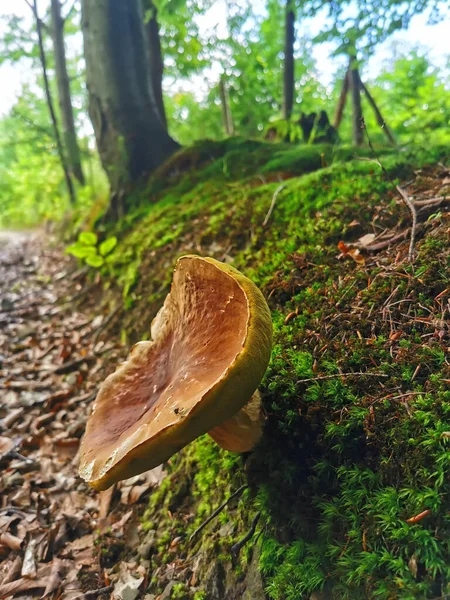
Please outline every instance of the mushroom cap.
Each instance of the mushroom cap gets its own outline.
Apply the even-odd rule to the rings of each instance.
[[[272,325],[270,312],[262,293],[252,281],[235,269],[214,259],[188,255],[180,258],[176,264],[171,290],[151,326],[152,341],[139,342],[131,350],[128,358],[104,382],[98,394],[82,441],[79,473],[94,489],[103,490],[120,480],[139,474],[164,462],[188,443],[219,425],[234,415],[247,403],[259,384],[269,363],[272,345]]]

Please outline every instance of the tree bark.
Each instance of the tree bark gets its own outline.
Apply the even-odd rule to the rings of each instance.
[[[48,108],[50,113],[58,153],[63,171],[71,205],[75,204],[75,192],[65,156],[58,125],[54,108],[53,99],[51,93],[47,70],[47,63],[42,34],[42,23],[38,13],[37,0],[33,0],[33,5],[30,4],[34,14],[38,38],[38,42],[41,66],[43,74],[44,86]]]
[[[80,152],[77,140],[74,121],[73,108],[71,98],[70,83],[67,68],[64,38],[64,20],[61,14],[61,7],[60,0],[51,0],[52,30],[52,34],[54,50],[55,66],[62,126],[68,165],[73,174],[80,183],[84,185],[85,182],[82,169]]]
[[[357,66],[356,57],[351,57],[350,62],[349,71],[350,87],[352,99],[352,120],[353,142],[356,146],[361,146],[363,142],[363,114],[362,112],[360,87],[359,82],[360,80]]]
[[[338,130],[342,121],[348,93],[350,76],[349,71],[350,69],[348,68],[345,74],[339,99],[334,118],[333,125],[336,130]]]
[[[225,133],[228,137],[234,135],[234,126],[230,106],[228,91],[226,87],[225,81],[222,76],[219,83],[219,93],[221,101],[223,121]]]
[[[157,18],[157,9],[152,0],[144,0],[144,8],[151,14],[145,26],[149,56],[150,78],[155,102],[161,121],[167,129],[167,121],[164,104],[163,96],[162,83],[164,68],[164,64],[161,45],[159,25]]]
[[[295,76],[294,53],[295,31],[295,21],[294,0],[286,0],[285,25],[284,69],[284,85],[283,108],[283,117],[285,120],[289,120],[292,114],[294,98],[294,80]]]
[[[151,88],[148,64],[148,55],[145,41],[142,6],[140,0],[82,0],[82,26],[84,38],[87,83],[89,95],[89,109],[103,166],[107,172],[111,187],[112,198],[121,198],[139,180],[147,176],[160,165],[178,148],[178,144],[169,136],[160,118]]]
[[[396,146],[396,142],[381,113],[374,99],[365,85],[358,74],[359,81],[360,87],[363,92],[374,112],[377,122],[380,127],[384,132],[390,143],[394,146]]]

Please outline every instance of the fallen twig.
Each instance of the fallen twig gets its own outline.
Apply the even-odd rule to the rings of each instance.
[[[281,184],[275,191],[267,214],[262,224],[264,228],[267,224],[270,218],[275,206],[276,200],[279,194],[282,190],[286,188],[286,184]]]
[[[97,393],[97,389],[93,392],[89,392],[73,398],[68,402],[68,406],[72,406],[78,403],[84,402],[84,401],[88,403],[96,398]]]
[[[93,332],[93,341],[94,345],[96,344],[99,338],[102,333],[109,325],[117,315],[119,312],[121,308],[120,304],[119,306],[115,308],[105,320],[101,324],[96,331]]]
[[[255,532],[257,524],[261,516],[261,512],[258,512],[253,519],[251,526],[247,534],[239,541],[231,547],[231,553],[235,559],[242,548],[253,536]]]
[[[414,251],[415,243],[417,228],[417,212],[416,208],[414,204],[405,190],[401,186],[395,185],[396,189],[401,196],[407,207],[411,215],[412,223],[408,256],[409,261],[412,262],[414,257]]]
[[[243,492],[248,486],[247,484],[244,484],[228,497],[228,499],[221,504],[190,536],[189,541],[190,542],[223,510],[232,499]]]
[[[399,185],[395,185],[395,189],[399,194],[406,205],[410,213],[412,221],[411,234],[408,255],[409,262],[413,262],[414,250],[417,226],[417,211],[407,192]],[[363,129],[365,130],[368,144],[375,158],[374,162],[380,167],[387,181],[393,184],[393,183],[387,171],[380,161],[372,144],[365,122],[363,122]]]
[[[383,249],[396,242],[404,239],[408,236],[409,228],[385,240],[366,246],[365,247],[361,245],[355,245],[358,247],[364,248],[365,251],[377,251]]]
[[[89,355],[91,356],[86,356],[79,358],[55,368],[52,372],[59,375],[62,374],[66,374],[77,369],[80,365],[86,362],[91,362],[96,360],[95,356]]]
[[[12,389],[18,391],[43,391],[47,390],[52,387],[53,382],[50,380],[46,380],[41,382],[33,381],[11,381],[7,383],[0,383],[0,389]]]
[[[375,372],[377,373],[371,372],[348,372],[346,373],[338,373],[330,375],[313,377],[311,378],[301,379],[296,382],[298,383],[313,382],[313,381],[333,379],[341,377],[364,377],[362,376],[371,377],[378,377],[385,378],[390,377],[386,374],[382,373]]]
[[[95,590],[89,591],[83,594],[78,595],[72,598],[72,600],[86,600],[88,599],[97,597],[101,595],[106,594],[113,590],[113,586],[111,585]]]

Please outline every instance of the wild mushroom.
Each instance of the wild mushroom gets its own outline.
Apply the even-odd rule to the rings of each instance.
[[[131,350],[129,357],[103,384],[99,392],[81,445],[80,474],[91,486],[99,490],[105,489],[117,481],[146,471],[164,462],[188,443],[207,432],[224,448],[238,452],[249,451],[260,438],[262,421],[259,394],[255,393],[269,362],[272,343],[272,328],[270,312],[263,296],[254,283],[232,267],[210,258],[184,256],[177,261],[171,290],[151,326],[152,341],[139,342]]]

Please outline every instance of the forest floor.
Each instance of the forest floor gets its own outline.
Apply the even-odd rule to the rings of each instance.
[[[99,384],[123,354],[123,348],[116,343],[102,339],[103,328],[108,319],[107,315],[93,315],[74,309],[74,303],[93,286],[80,283],[87,271],[70,269],[68,258],[57,249],[49,247],[45,236],[38,233],[0,232],[0,498],[0,598],[13,597],[80,598],[110,597],[113,589],[121,597],[133,598],[145,580],[147,571],[133,562],[122,561],[119,574],[109,577],[109,570],[126,543],[129,553],[139,545],[139,520],[147,494],[163,477],[162,467],[128,481],[99,495],[90,491],[77,475],[77,453],[89,410]],[[101,543],[104,532],[108,531],[109,544]]]
[[[97,232],[102,240],[115,235],[119,241],[100,269],[77,268],[41,235],[15,235],[0,243],[0,395],[1,442],[0,461],[0,599],[13,594],[69,598],[93,598],[101,590],[117,599],[175,600],[390,600],[443,599],[450,594],[450,331],[448,317],[450,310],[450,172],[448,147],[379,149],[378,159],[350,148],[273,145],[236,138],[183,150],[161,168],[142,198],[131,199],[127,218]],[[232,264],[255,281],[266,296],[274,320],[273,358],[260,388],[267,420],[262,441],[249,457],[223,452],[207,435],[186,446],[163,467],[99,495],[89,491],[77,476],[77,451],[90,406],[100,384],[126,354],[125,346],[149,336],[149,325],[169,290],[175,259],[186,252],[207,255]],[[98,211],[85,216],[85,229],[92,230]]]

